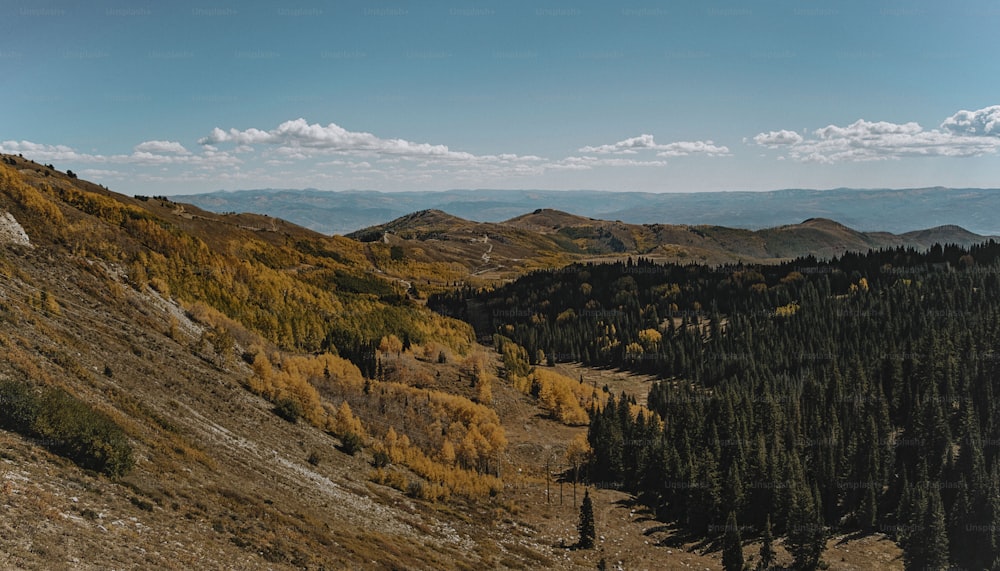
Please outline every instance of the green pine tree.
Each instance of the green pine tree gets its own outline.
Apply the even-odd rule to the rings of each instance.
[[[726,522],[724,539],[723,540],[723,554],[722,561],[725,571],[742,571],[744,565],[744,561],[742,549],[742,542],[734,510],[730,511]]]
[[[945,521],[945,515],[940,492],[934,487],[930,492],[924,517],[923,528],[925,532],[925,560],[921,568],[931,570],[948,568],[948,540]]]
[[[968,532],[973,524],[973,508],[963,476],[959,489],[948,516],[948,530],[950,554],[950,559],[960,567],[969,569],[976,568],[983,568],[991,562],[987,561],[977,562],[977,556],[978,538]]]
[[[578,527],[579,536],[578,547],[582,549],[590,549],[594,547],[595,539],[595,524],[592,500],[587,489],[580,507],[580,517]]]
[[[858,511],[858,524],[862,531],[866,533],[871,533],[875,528],[877,521],[877,504],[878,502],[876,492],[874,488],[874,482],[866,482],[866,486],[862,492],[861,504]]]
[[[771,568],[774,564],[776,556],[773,545],[773,539],[770,514],[767,514],[762,544],[759,553],[759,559],[757,569],[760,571],[766,571]]]
[[[786,546],[794,559],[794,568],[804,571],[813,571],[818,568],[821,556],[825,546],[825,531],[815,507],[815,503],[812,495],[804,484],[800,484],[794,493],[789,518]]]

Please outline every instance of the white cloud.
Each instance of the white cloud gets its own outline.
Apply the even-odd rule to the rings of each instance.
[[[612,153],[634,153],[638,149],[656,149],[657,147],[653,135],[647,134],[641,134],[641,135],[623,140],[612,144],[608,144],[597,146],[586,146],[579,149],[579,152],[603,154]]]
[[[233,128],[225,131],[217,127],[212,130],[209,135],[199,140],[200,144],[236,143],[241,145],[260,144],[278,145],[287,154],[301,153],[305,157],[304,149],[314,149],[327,152],[349,154],[382,154],[421,157],[428,157],[457,160],[471,160],[477,158],[473,154],[449,150],[448,146],[413,142],[402,139],[384,139],[367,132],[351,132],[332,122],[325,126],[318,124],[309,124],[304,118],[282,122],[277,128],[267,131],[255,128],[240,130]]]
[[[537,175],[552,167],[543,157],[509,153],[480,155],[451,149],[446,145],[416,142],[395,138],[381,138],[371,133],[350,131],[334,123],[326,125],[312,124],[301,118],[284,122],[270,130],[251,128],[243,130],[214,128],[209,134],[198,141],[205,149],[223,144],[235,145],[234,153],[252,144],[268,146],[259,155],[261,161],[302,162],[318,159],[313,165],[316,169],[348,169],[354,177],[359,171],[379,174],[389,180],[405,180],[410,177],[442,176],[467,176],[485,180],[515,176]],[[314,170],[315,176],[325,175],[324,171]],[[348,161],[328,160],[331,156]]]
[[[86,179],[91,179],[96,180],[112,178],[122,178],[126,176],[123,172],[117,170],[101,169],[82,169],[79,174]]]
[[[957,134],[974,135],[987,135],[1000,136],[1000,105],[996,105],[973,111],[962,110],[948,118],[941,124],[941,128]]]
[[[641,135],[613,143],[596,146],[586,146],[577,150],[582,153],[607,154],[636,154],[643,150],[650,150],[657,151],[657,156],[670,157],[687,156],[693,154],[705,154],[711,156],[724,156],[729,154],[729,149],[724,146],[716,146],[711,140],[703,141],[683,141],[666,144],[657,144],[653,135],[646,134]]]
[[[78,160],[86,155],[82,155],[70,147],[63,145],[51,145],[35,143],[30,141],[17,141],[9,140],[0,142],[0,152],[8,154],[24,154],[30,159],[40,161]]]
[[[940,129],[925,129],[915,122],[895,123],[881,121],[873,122],[860,119],[846,126],[831,125],[814,130],[808,139],[792,131],[772,131],[756,135],[752,140],[758,145],[773,149],[782,149],[788,153],[788,157],[798,161],[827,163],[871,161],[927,156],[952,157],[970,157],[996,153],[1000,148],[1000,129],[1000,105],[975,111],[960,111],[943,122]]]
[[[871,122],[860,119],[846,127],[832,125],[816,130],[814,134],[823,139],[849,138],[873,140],[882,137],[902,136],[900,137],[914,136],[920,134],[923,130],[916,122],[910,122],[903,124],[896,124],[883,121]]]
[[[134,151],[138,152],[161,153],[183,155],[189,155],[190,153],[181,143],[177,142],[157,140],[143,142],[134,147]]]
[[[616,167],[636,167],[665,166],[668,162],[660,160],[640,160],[621,158],[607,158],[587,156],[580,157],[567,157],[558,162],[547,165],[549,168],[564,169],[589,169],[595,167],[607,166]]]
[[[708,140],[706,141],[682,141],[659,146],[663,150],[657,153],[657,156],[664,157],[672,157],[687,156],[693,154],[704,154],[710,156],[725,156],[729,154],[728,147],[714,145],[713,141]]]
[[[767,133],[760,133],[753,138],[754,142],[761,146],[774,147],[797,144],[803,142],[803,137],[794,131],[784,130],[778,131],[771,131]]]
[[[24,154],[27,158],[44,162],[57,162],[81,164],[111,164],[152,166],[156,165],[183,164],[201,166],[232,166],[243,162],[229,153],[215,150],[204,150],[202,154],[196,155],[191,153],[178,143],[163,141],[148,141],[136,145],[132,154],[123,154],[109,155],[82,153],[66,145],[51,145],[36,143],[29,141],[2,141],[0,145],[0,152],[11,154]]]

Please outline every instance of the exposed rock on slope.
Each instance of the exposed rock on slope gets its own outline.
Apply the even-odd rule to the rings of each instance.
[[[30,239],[24,230],[11,213],[5,212],[0,215],[0,243],[5,244],[12,244],[29,247],[31,246]]]

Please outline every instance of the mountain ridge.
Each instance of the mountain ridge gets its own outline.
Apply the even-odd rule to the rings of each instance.
[[[779,263],[792,258],[810,256],[829,259],[851,251],[863,253],[871,249],[906,247],[923,250],[937,243],[967,245],[988,241],[990,237],[978,235],[956,225],[947,225],[900,234],[882,231],[864,233],[832,219],[815,217],[795,224],[752,230],[713,225],[663,224],[635,224],[585,217],[545,207],[499,222],[478,222],[464,219],[436,210],[421,211],[351,233],[346,237],[369,243],[379,241],[393,245],[399,258],[423,262],[445,262],[464,265],[470,274],[484,278],[509,279],[546,263],[558,265],[576,261],[611,261],[626,257],[641,256],[660,263],[702,263],[713,265],[742,262],[755,263]],[[435,280],[425,277],[425,286],[435,286]],[[398,276],[408,281],[417,276]]]
[[[796,223],[811,217],[827,217],[864,231],[884,230],[899,233],[954,223],[981,235],[1000,235],[1000,225],[990,213],[1000,210],[1000,190],[928,187],[908,189],[788,189],[769,191],[732,191],[689,193],[653,193],[582,190],[466,190],[394,192],[368,191],[339,191],[280,189],[225,191],[192,195],[176,195],[174,199],[217,212],[258,212],[286,219],[326,234],[345,234],[389,221],[419,209],[437,208],[455,216],[485,222],[501,222],[541,208],[553,208],[586,217],[620,220],[635,224],[671,223],[680,224],[707,224],[753,229]]]

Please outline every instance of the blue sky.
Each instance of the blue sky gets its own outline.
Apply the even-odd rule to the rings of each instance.
[[[28,0],[0,2],[0,150],[52,163],[124,193],[169,194],[262,187],[399,190],[474,188],[601,189],[658,192],[853,187],[1000,186],[1000,3],[980,1],[738,2],[571,1],[437,2],[50,2]]]

